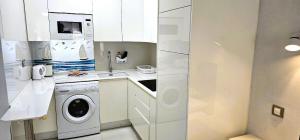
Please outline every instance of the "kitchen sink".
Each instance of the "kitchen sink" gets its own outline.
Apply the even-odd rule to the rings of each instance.
[[[124,77],[128,76],[128,74],[124,72],[113,72],[111,73],[102,73],[96,74],[100,77],[98,78],[111,78],[120,77]]]
[[[152,79],[154,80],[147,80],[137,81],[146,87],[150,90],[154,92],[156,91],[156,79]]]

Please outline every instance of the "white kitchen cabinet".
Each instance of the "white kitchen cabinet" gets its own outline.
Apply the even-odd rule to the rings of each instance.
[[[94,41],[110,42],[117,41],[117,42],[121,41],[128,42],[142,42],[157,43],[158,4],[158,0],[108,0],[110,1],[104,0],[93,0],[93,7],[94,29]]]
[[[159,9],[160,12],[164,12],[170,10],[176,9],[178,8],[187,6],[192,4],[192,0],[160,0],[159,3],[160,6]]]
[[[166,12],[159,15],[159,43],[158,41],[159,50],[169,51],[178,53],[189,54],[190,47],[190,42],[191,14],[191,7],[187,7],[175,10]]]
[[[186,140],[187,124],[186,126],[187,120],[187,115],[188,109],[187,111],[188,91],[188,74],[176,74],[174,75],[159,75],[157,82],[157,93],[158,91],[157,97],[158,103],[157,101],[156,122],[156,127],[157,131],[156,136],[158,140]]]
[[[140,87],[138,86],[134,83],[130,81],[128,83],[128,96],[129,94],[128,103],[128,113],[129,119],[135,129],[139,135],[142,139],[143,140],[155,140],[156,134],[156,123],[155,125],[156,119],[156,102],[155,98],[151,96],[147,93]]]
[[[28,41],[50,41],[50,37],[48,13],[48,7],[47,0],[24,0],[25,5],[27,28]]]
[[[158,25],[158,0],[144,0],[144,41],[147,42],[153,43],[157,43]]]
[[[118,42],[122,41],[122,15],[121,11],[122,7],[122,0],[93,0],[93,9],[94,29],[94,40],[97,41]]]
[[[122,0],[122,25],[123,41],[130,42],[144,42],[144,0]]]
[[[127,113],[127,79],[117,79],[115,80],[104,80],[99,82],[100,86],[100,120],[101,124],[116,122],[126,120],[128,120]]]
[[[49,12],[53,12],[68,13],[73,13],[88,14],[92,14],[93,10],[93,0],[48,0],[48,4]]]
[[[2,38],[6,40],[15,41],[27,41],[26,21],[25,18],[24,4],[23,0],[1,0],[0,2],[0,6],[2,25]]]

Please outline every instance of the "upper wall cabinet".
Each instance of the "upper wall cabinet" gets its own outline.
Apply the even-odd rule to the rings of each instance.
[[[28,40],[31,41],[49,41],[50,39],[49,23],[48,16],[48,11],[47,0],[24,0],[25,6],[26,16],[27,26],[27,30]]]
[[[94,41],[107,41],[109,42],[114,41],[137,42],[144,42],[157,43],[157,31],[158,9],[158,0],[93,0],[93,7],[94,29]]]
[[[158,0],[144,0],[144,38],[145,42],[156,43],[157,43],[158,25]]]
[[[2,24],[2,38],[6,40],[17,41],[27,41],[26,24],[24,8],[24,4],[23,0],[0,0],[0,9]]]
[[[158,1],[156,0],[123,0],[122,5],[122,17],[123,41],[130,42],[147,42],[156,43],[157,41],[157,30],[158,8]]]
[[[92,14],[93,10],[92,11],[93,5],[93,0],[48,0],[48,4],[49,12],[53,12],[70,13],[75,13],[88,14]]]
[[[130,42],[144,42],[144,0],[123,0],[122,5],[122,17],[123,37],[123,41]]]
[[[186,6],[191,5],[192,1],[191,3],[191,0],[159,0],[159,6],[160,4],[159,11],[162,12],[178,8]]]
[[[94,40],[96,41],[100,41],[117,42],[122,41],[122,15],[121,11],[122,7],[122,0],[93,0],[93,8],[94,28]]]
[[[169,51],[178,53],[189,54],[190,38],[191,18],[191,7],[184,7],[186,8],[181,8],[179,9],[166,12],[160,14],[159,19],[160,20],[159,25],[159,50]]]

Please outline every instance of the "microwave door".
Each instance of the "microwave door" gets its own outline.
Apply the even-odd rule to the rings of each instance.
[[[70,22],[62,21],[58,21],[57,24],[58,29],[58,33],[69,34],[82,34],[83,30],[82,27],[82,23],[80,22]]]

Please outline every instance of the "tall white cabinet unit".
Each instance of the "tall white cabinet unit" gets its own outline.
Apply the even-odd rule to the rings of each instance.
[[[0,3],[0,9],[2,24],[2,38],[6,40],[17,41],[27,41],[27,35],[26,24],[25,15],[24,4],[23,0],[1,0]]]
[[[50,41],[50,37],[48,13],[48,7],[47,0],[24,0],[25,5],[26,17],[27,29],[28,41]]]
[[[158,75],[157,82],[157,103],[156,126],[156,136],[157,140],[185,140],[187,136],[188,90],[188,82],[189,60],[190,37],[191,19],[191,2],[188,0],[160,0],[159,26],[158,45],[158,58],[157,71]]]
[[[94,36],[94,41],[98,41],[119,42],[122,41],[122,15],[121,11],[122,7],[122,0],[93,0],[93,6]]]
[[[92,14],[93,10],[93,0],[48,0],[49,13],[50,12],[54,12],[69,13],[73,13],[88,14]]]

